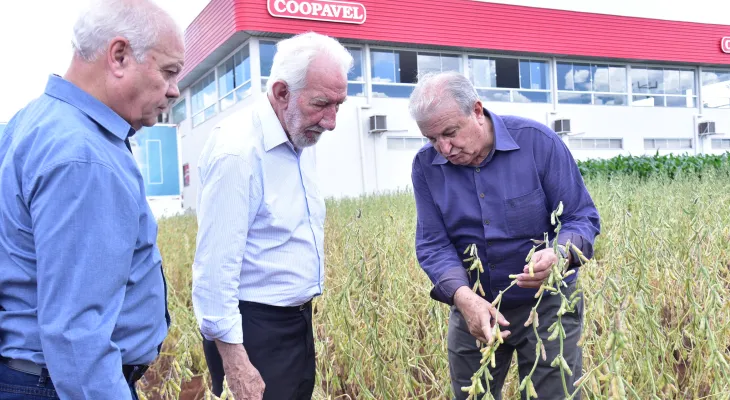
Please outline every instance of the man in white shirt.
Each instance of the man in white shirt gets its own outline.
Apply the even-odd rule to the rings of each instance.
[[[216,395],[220,395],[224,373],[236,399],[311,399],[315,380],[315,360],[311,300],[322,293],[324,274],[324,200],[317,188],[313,146],[324,131],[335,129],[337,110],[347,97],[347,74],[353,64],[353,58],[345,48],[332,38],[311,32],[279,42],[267,86],[267,96],[250,110],[228,117],[214,129],[200,156],[199,171],[201,187],[197,201],[198,230],[196,255],[193,267],[193,307],[204,339],[204,348]]]

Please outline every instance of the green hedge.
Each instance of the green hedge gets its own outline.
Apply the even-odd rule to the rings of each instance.
[[[577,161],[580,171],[584,177],[627,175],[637,176],[643,178],[658,176],[674,178],[679,174],[684,175],[693,174],[701,177],[703,172],[730,172],[730,152],[719,155],[699,155],[695,156],[685,155],[659,155],[658,153],[652,156],[619,156],[609,159],[591,159],[583,161]]]

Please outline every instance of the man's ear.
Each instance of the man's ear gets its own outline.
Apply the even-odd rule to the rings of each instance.
[[[125,70],[129,65],[132,54],[130,45],[127,39],[120,37],[115,37],[110,42],[106,55],[107,62],[111,71],[115,77],[119,78],[123,77]]]
[[[284,104],[288,103],[291,93],[286,82],[278,81],[273,84],[272,89],[272,93],[275,100],[279,103]]]
[[[485,122],[486,116],[487,111],[484,109],[482,104],[480,100],[478,100],[474,103],[473,110],[476,118],[480,125],[481,125]]]

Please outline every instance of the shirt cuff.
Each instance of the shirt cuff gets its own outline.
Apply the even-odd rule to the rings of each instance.
[[[456,291],[463,286],[469,286],[469,279],[466,270],[460,266],[449,269],[442,274],[439,280],[430,293],[431,298],[449,305],[453,305],[453,299]]]
[[[212,341],[216,339],[229,344],[243,344],[242,321],[241,316],[239,313],[238,315],[231,317],[212,319],[204,318],[201,323],[201,333],[206,340]]]
[[[591,243],[580,235],[576,233],[568,232],[561,232],[558,237],[558,244],[565,246],[569,240],[571,244],[576,246],[583,254],[586,259],[591,259],[593,256],[593,248]],[[584,264],[584,263],[572,247],[569,250],[571,257],[570,267],[578,267]]]

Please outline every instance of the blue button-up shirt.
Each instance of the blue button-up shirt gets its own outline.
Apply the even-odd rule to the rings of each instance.
[[[244,339],[238,301],[249,301],[277,306],[298,306],[322,293],[324,277],[324,235],[325,203],[316,182],[315,147],[295,150],[280,123],[268,99],[264,97],[251,110],[232,115],[216,126],[201,153],[198,166],[201,188],[198,193],[197,212],[199,226],[195,259],[193,266],[193,306],[202,333],[208,340],[217,339],[230,343],[242,343]]]
[[[47,367],[61,399],[131,399],[130,389],[122,375],[122,364],[148,364],[157,356],[159,346],[167,334],[165,285],[161,267],[161,257],[156,245],[157,226],[146,200],[142,175],[124,141],[133,130],[128,123],[102,103],[61,77],[51,75],[44,93],[12,118],[0,139],[0,307],[0,356],[29,361]]]
[[[553,240],[555,234],[550,219],[551,212],[563,201],[562,227],[558,242],[565,245],[568,240],[579,248],[588,259],[592,257],[594,240],[600,230],[599,216],[573,158],[562,140],[547,127],[534,121],[517,117],[501,117],[489,112],[494,128],[494,148],[480,166],[459,166],[450,163],[429,144],[418,152],[413,161],[412,179],[417,208],[416,250],[420,264],[434,285],[431,296],[442,303],[453,304],[453,295],[459,287],[466,285],[472,287],[476,280],[476,271],[466,273],[470,263],[463,262],[465,249],[472,244],[476,245],[485,270],[480,278],[488,301],[492,300],[513,281],[508,275],[522,273],[526,257],[533,245],[532,239],[543,240],[546,231]],[[502,307],[508,308],[534,300],[535,290],[515,286],[503,295]],[[570,282],[576,278],[575,274],[565,279]],[[577,257],[572,265],[577,266]]]

